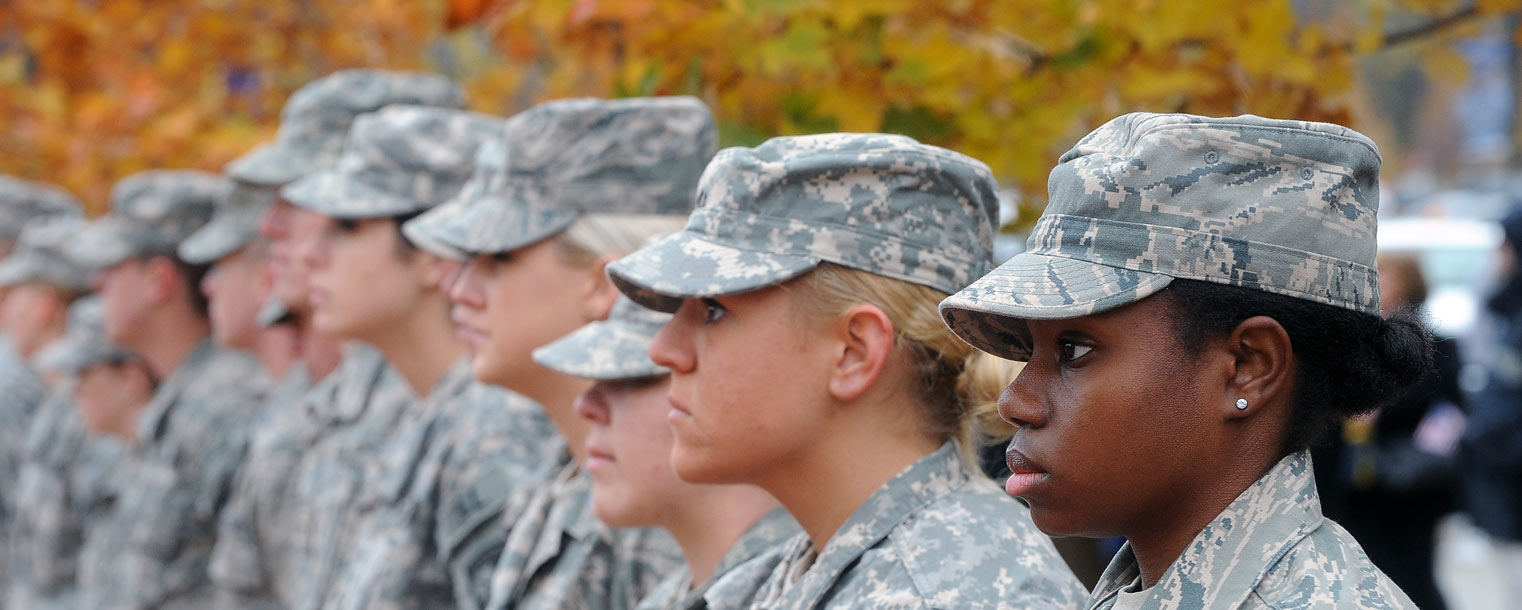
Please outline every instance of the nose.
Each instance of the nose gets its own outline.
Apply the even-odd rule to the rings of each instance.
[[[481,265],[473,258],[460,265],[459,269],[454,275],[453,279],[447,282],[445,291],[449,299],[457,304],[477,309],[484,309],[484,290],[482,289],[479,269]]]
[[[648,354],[653,362],[679,375],[694,372],[696,364],[695,352],[692,348],[692,330],[703,307],[702,303],[695,299],[685,299],[678,310],[676,316],[657,333],[648,349]]]
[[[202,293],[207,299],[215,299],[216,286],[222,265],[215,262],[202,278],[199,287]]]
[[[1038,429],[1046,424],[1046,410],[1039,399],[1042,394],[1043,371],[1034,358],[1002,393],[997,402],[997,409],[1002,419],[1016,426],[1023,428]]]
[[[260,234],[267,239],[273,241],[283,240],[289,233],[289,220],[291,204],[282,198],[277,198],[275,202],[260,220],[258,229]]]
[[[592,423],[600,425],[607,425],[610,420],[605,391],[606,386],[605,382],[599,382],[590,389],[583,393],[574,400],[573,405],[574,412],[579,416]]]

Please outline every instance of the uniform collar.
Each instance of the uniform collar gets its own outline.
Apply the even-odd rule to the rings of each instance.
[[[164,430],[169,411],[190,384],[203,376],[203,370],[217,350],[209,336],[199,341],[177,368],[161,383],[150,400],[141,413],[137,428],[139,440],[137,446],[141,447],[159,438]]]
[[[1324,522],[1308,451],[1301,451],[1284,458],[1246,490],[1194,537],[1181,555],[1165,572],[1142,605],[1143,610],[1179,607],[1236,608],[1243,602],[1272,566]],[[1090,598],[1089,609],[1108,603],[1117,591],[1134,581],[1140,571],[1128,542],[1110,563]]]

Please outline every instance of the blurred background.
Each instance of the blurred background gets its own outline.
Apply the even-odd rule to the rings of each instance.
[[[1044,204],[1046,172],[1078,137],[1117,114],[1141,110],[1225,115],[1242,113],[1343,123],[1371,135],[1384,153],[1380,242],[1388,292],[1423,314],[1438,335],[1454,339],[1440,382],[1415,399],[1412,417],[1350,422],[1318,463],[1328,513],[1367,539],[1396,529],[1430,533],[1428,547],[1391,533],[1394,554],[1427,555],[1426,565],[1451,608],[1517,608],[1496,554],[1516,553],[1518,541],[1470,520],[1460,484],[1466,468],[1460,447],[1473,397],[1485,394],[1498,326],[1509,316],[1491,303],[1511,275],[1504,219],[1522,199],[1518,162],[1522,0],[1239,0],[1231,3],[1145,0],[312,0],[0,0],[0,172],[64,185],[100,214],[115,179],[147,168],[214,169],[273,135],[285,97],[305,82],[340,68],[368,67],[438,71],[464,82],[476,110],[505,116],[542,100],[571,96],[695,95],[709,102],[719,120],[723,145],[751,145],[772,136],[826,131],[896,131],[986,160],[1006,187],[1001,256],[1013,255]],[[1420,486],[1387,489],[1413,458]],[[1522,411],[1522,395],[1500,401]]]

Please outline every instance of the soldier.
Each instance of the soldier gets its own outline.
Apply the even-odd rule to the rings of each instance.
[[[621,298],[606,321],[594,322],[534,352],[535,362],[560,373],[595,380],[595,385],[575,401],[576,412],[591,425],[586,442],[586,469],[592,481],[591,507],[602,522],[613,527],[659,527],[670,533],[680,546],[686,565],[668,576],[636,606],[638,610],[705,610],[704,593],[723,575],[800,532],[797,524],[766,491],[751,485],[707,485],[686,483],[678,479],[670,463],[673,436],[667,419],[669,372],[651,361],[647,353],[654,335],[672,318]]]
[[[590,481],[582,468],[587,425],[573,411],[573,401],[593,384],[534,363],[531,352],[589,322],[605,318],[618,296],[604,274],[605,265],[652,237],[674,230],[691,204],[697,176],[717,145],[712,117],[701,101],[678,97],[616,100],[563,100],[540,104],[508,120],[503,141],[482,146],[475,172],[458,205],[446,206],[408,223],[403,229],[419,246],[468,260],[450,291],[454,320],[471,350],[473,371],[479,380],[518,392],[538,402],[563,438],[570,456],[561,456],[554,481],[535,490],[509,525],[505,544],[500,544],[485,606],[492,609],[580,608],[629,609],[679,564],[674,543],[665,532],[649,529],[609,531],[587,508]]]
[[[401,234],[401,223],[455,196],[470,174],[476,145],[501,133],[501,120],[465,111],[422,106],[392,105],[355,120],[338,167],[308,176],[282,189],[281,195],[295,205],[325,217],[317,238],[301,250],[311,273],[312,322],[316,331],[367,344],[380,352],[402,377],[411,405],[390,430],[377,430],[375,468],[362,476],[363,489],[346,520],[352,524],[351,545],[340,549],[338,572],[324,603],[325,608],[431,608],[456,605],[457,592],[470,593],[469,573],[450,573],[458,542],[480,527],[494,527],[507,493],[535,484],[547,477],[547,462],[560,450],[538,408],[521,397],[475,383],[449,320],[444,284],[459,264],[416,249]]]
[[[805,530],[775,553],[731,573],[710,589],[707,599],[712,608],[1062,608],[1075,606],[1083,591],[1047,537],[1038,532],[1024,509],[977,470],[974,420],[1006,381],[1007,367],[989,366],[939,324],[932,305],[991,267],[995,184],[984,163],[903,137],[878,134],[829,134],[772,139],[758,147],[722,150],[704,173],[688,228],[609,265],[612,281],[637,303],[677,315],[656,337],[649,352],[655,362],[672,370],[673,467],[688,482],[757,484],[777,497]]]
[[[1337,125],[1246,116],[1224,118],[1138,113],[1116,118],[1080,140],[1051,173],[1050,201],[1023,252],[940,305],[945,321],[959,336],[988,353],[1030,362],[1000,400],[1000,414],[1019,426],[1007,453],[1012,472],[1005,489],[1027,501],[1041,529],[1059,535],[1124,536],[1128,539],[1088,599],[1087,608],[1208,609],[1263,608],[1415,608],[1369,560],[1344,529],[1323,517],[1306,446],[1337,421],[1375,408],[1421,377],[1427,364],[1427,336],[1413,320],[1380,318],[1375,252],[1379,152],[1366,136]]]
[[[325,517],[349,495],[329,472],[353,470],[350,462],[335,455],[336,444],[318,442],[336,430],[347,430],[366,414],[390,422],[406,398],[381,388],[397,386],[395,374],[373,350],[357,345],[345,349],[339,340],[311,331],[307,268],[292,251],[322,222],[319,215],[298,209],[273,195],[275,190],[308,174],[335,166],[351,123],[357,117],[393,103],[414,103],[450,107],[463,106],[463,94],[455,83],[437,75],[348,69],[314,81],[294,93],[284,108],[277,140],[235,160],[224,169],[239,189],[267,189],[272,199],[256,222],[259,234],[265,241],[271,294],[259,316],[261,325],[284,324],[295,333],[296,360],[267,401],[236,488],[223,517],[209,571],[218,591],[217,607],[238,609],[262,607],[315,608],[321,601],[331,550],[336,521]],[[228,216],[239,221],[205,237],[228,247],[247,238],[248,218]]]
[[[82,217],[82,211],[77,201],[65,191],[49,184],[0,175],[0,260],[8,257],[14,248],[16,239],[27,223],[38,217],[57,215]],[[0,287],[0,302],[5,298],[5,290]]]
[[[227,196],[227,182],[203,172],[154,170],[126,177],[113,188],[111,213],[93,222],[74,243],[74,258],[97,269],[106,312],[106,331],[111,340],[141,357],[158,388],[136,423],[133,442],[118,473],[119,493],[115,507],[87,537],[81,560],[82,606],[101,609],[203,607],[210,601],[206,565],[215,538],[216,520],[238,467],[265,383],[255,361],[211,344],[206,304],[197,287],[206,268],[184,262],[174,254],[178,244],[210,219],[216,199]]]

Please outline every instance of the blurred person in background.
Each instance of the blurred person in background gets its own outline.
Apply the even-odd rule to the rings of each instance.
[[[1435,581],[1434,556],[1438,520],[1456,508],[1458,485],[1455,451],[1463,427],[1460,411],[1465,401],[1459,387],[1459,350],[1455,338],[1435,337],[1433,367],[1419,383],[1403,392],[1393,403],[1373,413],[1344,421],[1328,443],[1313,448],[1313,462],[1326,516],[1342,525],[1358,540],[1372,561],[1409,595],[1418,608],[1440,610],[1447,607]],[[1380,255],[1377,259],[1380,288],[1380,309],[1384,316],[1422,317],[1428,288],[1417,259],[1408,255]]]
[[[59,215],[82,217],[83,212],[78,202],[68,193],[53,185],[0,174],[0,260],[8,257],[14,248],[16,240],[27,223],[38,217]],[[4,300],[6,290],[0,287],[0,301]]]

